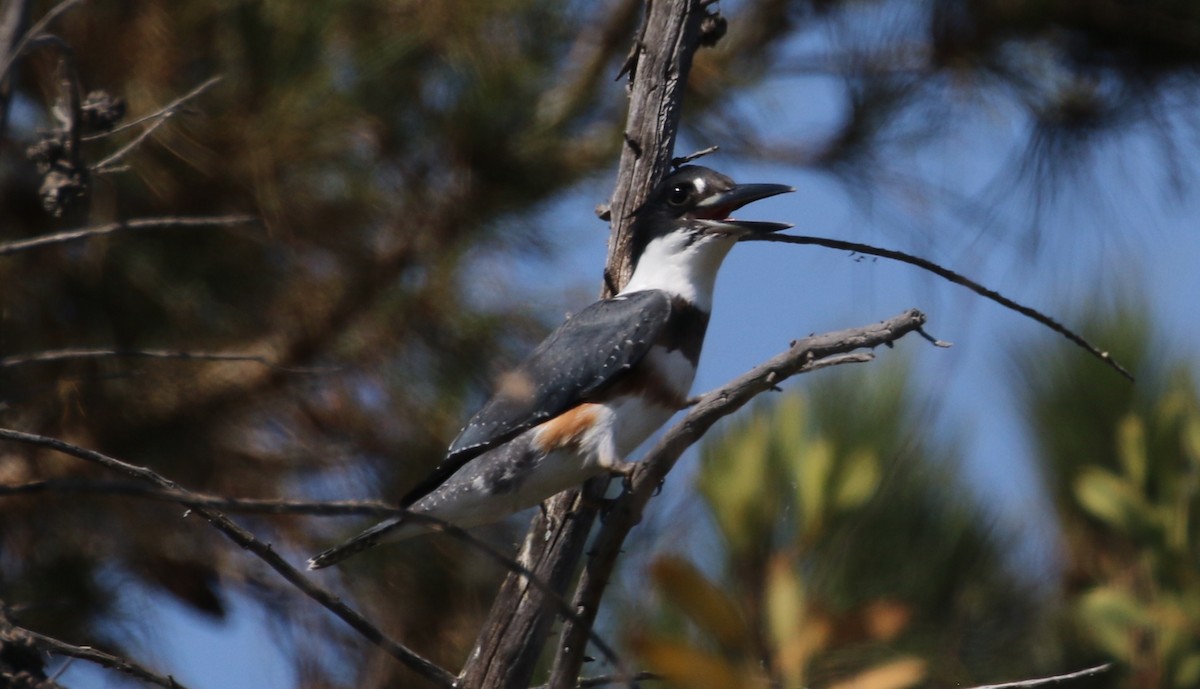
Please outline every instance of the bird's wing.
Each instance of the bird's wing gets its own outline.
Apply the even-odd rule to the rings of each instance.
[[[522,432],[558,415],[584,401],[644,357],[665,325],[671,312],[671,299],[665,292],[647,289],[594,303],[570,318],[544,340],[517,368],[503,376],[492,398],[474,415],[449,448],[447,455],[429,476],[419,483],[402,498],[400,506],[407,507],[434,490],[471,459],[514,438]]]

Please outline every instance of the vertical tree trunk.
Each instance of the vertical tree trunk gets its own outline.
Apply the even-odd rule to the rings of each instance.
[[[644,200],[650,189],[668,173],[672,158],[686,80],[699,39],[705,12],[701,0],[657,0],[649,2],[642,32],[634,48],[629,112],[625,132],[625,145],[610,206],[612,231],[605,273],[607,295],[625,285],[632,271],[629,252],[632,213]],[[514,574],[506,579],[461,676],[461,686],[471,689],[496,689],[528,686],[549,632],[554,613],[544,594]],[[520,562],[542,577],[561,595],[565,592],[578,564],[608,478],[591,480],[584,488],[557,495],[533,521],[519,556]],[[574,687],[583,649],[575,649],[565,662],[555,662],[554,687]]]

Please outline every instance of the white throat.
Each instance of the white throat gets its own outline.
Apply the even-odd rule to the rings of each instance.
[[[723,260],[736,242],[736,238],[708,235],[689,243],[688,238],[680,233],[672,233],[651,240],[644,250],[628,283],[622,292],[629,292],[656,289],[681,297],[705,311],[711,311],[712,297],[716,276]]]

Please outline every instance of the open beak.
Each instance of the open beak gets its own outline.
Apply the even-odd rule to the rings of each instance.
[[[694,216],[704,227],[705,232],[719,234],[741,235],[770,233],[790,228],[792,224],[760,221],[745,221],[732,218],[730,214],[736,210],[752,202],[773,196],[794,191],[794,187],[776,184],[742,184],[705,199],[697,204]]]

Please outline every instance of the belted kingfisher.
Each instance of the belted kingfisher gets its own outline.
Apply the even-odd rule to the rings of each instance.
[[[735,184],[730,178],[702,166],[684,166],[669,175],[635,213],[631,230],[634,273],[619,295],[593,303],[558,326],[516,369],[501,377],[493,396],[468,422],[435,470],[400,499],[400,507],[465,527],[491,522],[529,507],[603,472],[627,474],[631,466],[624,458],[687,403],[710,316],[715,279],[722,261],[739,237],[789,228],[790,224],[734,220],[728,214],[751,202],[794,190],[781,184]],[[403,539],[428,530],[428,526],[398,516],[385,520],[352,539],[309,559],[309,569],[324,568],[377,544]]]

